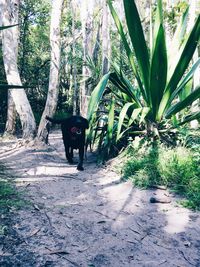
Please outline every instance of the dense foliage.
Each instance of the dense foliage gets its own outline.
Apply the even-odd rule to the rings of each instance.
[[[169,139],[170,129],[200,117],[199,111],[193,113],[189,112],[189,107],[200,95],[200,88],[199,86],[193,91],[188,92],[188,87],[195,71],[200,63],[200,58],[190,67],[188,67],[197,46],[200,34],[200,16],[198,16],[192,30],[187,34],[188,7],[179,22],[171,42],[167,44],[165,34],[162,10],[162,1],[157,1],[157,6],[156,13],[152,29],[150,33],[150,43],[146,41],[139,15],[134,1],[124,1],[126,20],[129,36],[125,33],[123,26],[112,4],[112,1],[108,1],[109,7],[125,49],[132,73],[132,77],[130,81],[121,67],[117,62],[113,63],[114,72],[105,75],[93,92],[91,97],[88,114],[89,119],[91,119],[91,131],[104,121],[100,137],[100,146],[108,155],[110,146],[114,147],[119,142],[121,138],[138,135],[145,135],[154,141],[156,139],[166,140]],[[110,98],[104,97],[107,90],[107,84],[109,80],[111,82],[110,89],[111,94]],[[101,112],[102,105],[104,105],[104,110]],[[115,104],[115,108],[111,107]],[[114,96],[115,101],[112,100]]]
[[[184,138],[180,140],[180,144],[174,148],[170,148],[156,142],[153,147],[152,144],[144,143],[142,140],[138,139],[133,144],[129,146],[127,151],[123,155],[127,160],[123,167],[123,173],[124,179],[129,179],[137,186],[144,188],[150,187],[156,185],[165,185],[186,198],[183,202],[183,204],[191,208],[200,210],[200,179],[199,181],[200,173],[200,137],[198,133],[194,133],[184,133]]]

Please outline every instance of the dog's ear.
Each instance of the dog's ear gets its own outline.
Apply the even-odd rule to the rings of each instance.
[[[85,129],[88,129],[89,127],[89,123],[87,119],[83,118],[83,125]]]

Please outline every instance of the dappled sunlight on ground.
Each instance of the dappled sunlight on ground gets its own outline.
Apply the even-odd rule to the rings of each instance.
[[[165,231],[170,234],[180,233],[186,231],[188,226],[190,222],[190,218],[189,215],[190,213],[187,209],[181,210],[181,208],[178,209],[176,208],[173,209],[165,213],[167,224],[164,228]]]
[[[37,176],[37,175],[42,176],[40,175],[49,176],[55,176],[59,173],[60,176],[68,174],[66,173],[74,174],[78,173],[78,171],[75,166],[69,168],[69,166],[66,171],[66,166],[40,166],[32,168],[26,172],[26,174],[32,176],[32,175]]]
[[[20,210],[13,218],[13,224],[19,236],[25,242],[12,243],[10,257],[14,261],[24,255],[26,263],[34,259],[35,266],[52,266],[67,267],[77,266],[82,267],[89,266],[102,267],[106,266],[115,267],[157,267],[200,266],[200,243],[199,239],[200,227],[200,213],[194,213],[178,206],[175,197],[165,190],[141,190],[133,187],[131,183],[122,181],[120,176],[114,172],[111,165],[107,168],[100,168],[95,163],[95,158],[93,154],[89,154],[88,161],[84,162],[85,171],[81,172],[77,171],[76,165],[69,165],[66,161],[60,132],[53,132],[50,136],[51,147],[46,149],[22,148],[17,148],[15,143],[4,145],[0,156],[12,171],[13,179],[20,190],[26,192],[26,197],[32,204],[30,208]],[[165,204],[156,204],[149,201],[152,196],[161,197],[166,194],[170,195],[171,203]],[[75,153],[75,162],[78,158],[77,153]],[[59,255],[58,251],[64,252]]]

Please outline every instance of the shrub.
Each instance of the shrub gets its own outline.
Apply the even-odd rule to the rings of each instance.
[[[140,187],[145,188],[149,187],[153,185],[165,185],[186,198],[184,204],[191,208],[200,209],[200,170],[199,166],[200,150],[200,145],[195,147],[195,151],[190,148],[182,146],[171,148],[159,144],[151,147],[144,146],[137,148],[132,147],[127,153],[127,157],[129,157],[123,168],[123,177],[126,179],[131,179],[135,185]]]

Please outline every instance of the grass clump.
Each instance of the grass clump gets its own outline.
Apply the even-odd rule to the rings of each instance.
[[[181,145],[174,148],[170,148],[158,143],[154,143],[153,145],[149,145],[145,144],[141,145],[135,145],[128,148],[127,155],[127,161],[123,167],[123,178],[132,180],[132,181],[135,186],[146,188],[156,185],[165,185],[186,198],[183,204],[188,207],[200,210],[200,149],[200,145],[195,145],[193,150],[192,146],[189,147]]]
[[[9,180],[9,176],[4,166],[1,165],[0,168],[0,215],[5,213],[11,210],[12,209],[17,209],[25,205],[25,201],[21,199],[19,192],[18,193],[13,183]]]

